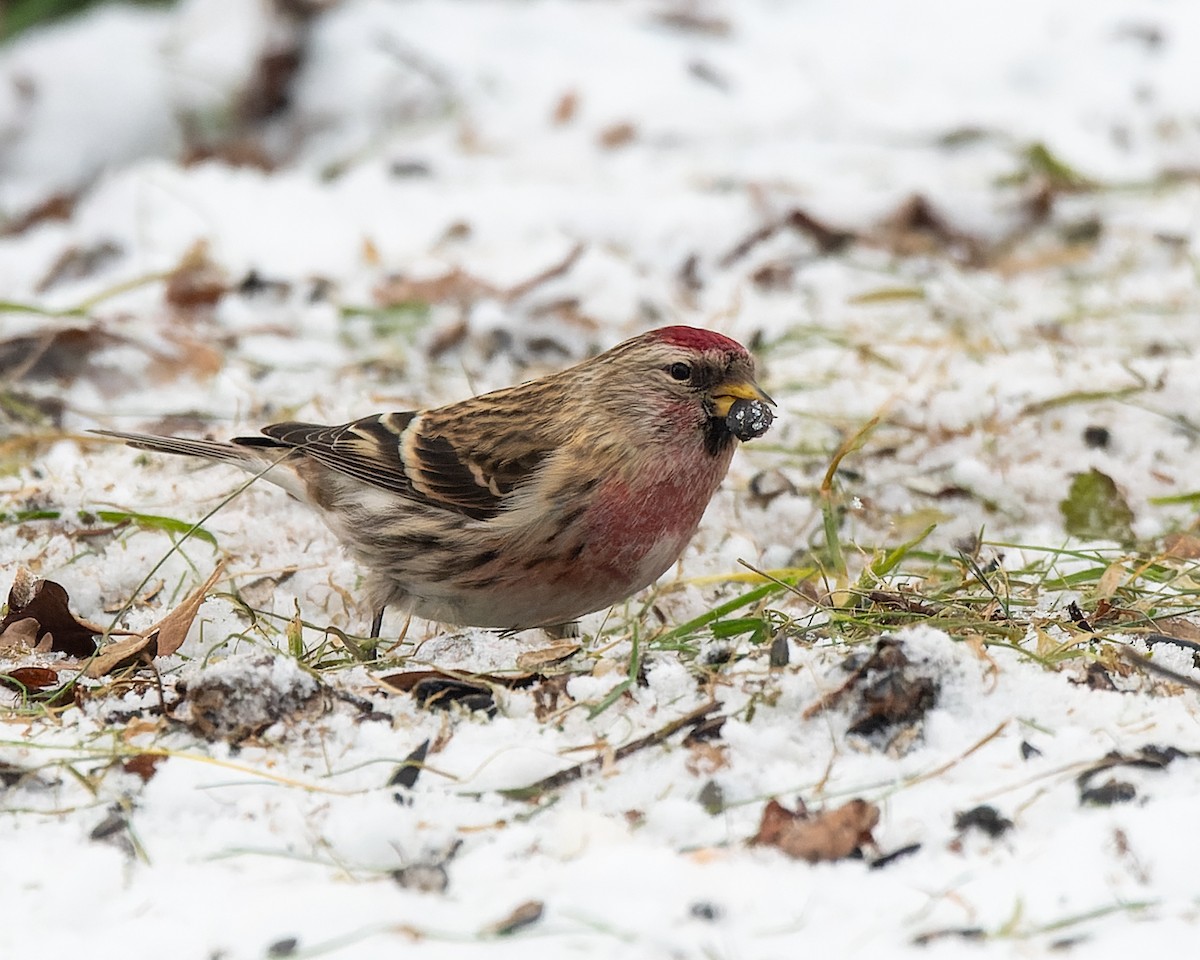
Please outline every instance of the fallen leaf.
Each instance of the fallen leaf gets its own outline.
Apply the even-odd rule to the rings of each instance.
[[[224,572],[224,561],[220,561],[205,583],[192,592],[183,602],[168,614],[150,631],[149,636],[155,636],[157,641],[156,656],[169,656],[176,652],[183,643],[198,612],[208,592]]]
[[[728,748],[721,744],[715,744],[709,741],[700,740],[688,744],[689,756],[685,763],[686,770],[694,776],[708,776],[729,765]]]
[[[31,618],[27,618],[12,622],[0,632],[0,649],[7,648],[20,648],[33,649],[37,644],[39,625],[37,621]]]
[[[1200,558],[1200,537],[1190,533],[1180,532],[1166,535],[1163,539],[1162,548],[1164,557],[1176,559],[1191,560]]]
[[[28,572],[19,570],[13,581],[8,600],[9,612],[0,622],[0,646],[10,642],[7,638],[9,627],[25,620],[34,620],[38,626],[33,634],[36,647],[78,658],[90,657],[96,650],[95,637],[103,633],[103,629],[75,618],[69,610],[69,597],[66,589],[52,580],[34,580]],[[27,625],[18,629],[12,638],[28,636],[30,629]]]
[[[790,811],[774,800],[769,801],[764,809],[758,833],[750,843],[776,847],[789,856],[811,862],[842,860],[865,844],[873,844],[872,830],[878,823],[880,814],[878,806],[856,798],[837,808],[810,815],[805,809]]]
[[[557,643],[539,650],[527,651],[518,655],[516,664],[519,669],[527,670],[568,659],[581,649],[581,645],[577,640]]]
[[[574,91],[567,91],[560,97],[555,106],[552,115],[552,123],[556,126],[562,126],[568,124],[577,114],[579,102],[578,94]]]
[[[165,290],[165,299],[171,306],[185,308],[209,307],[215,305],[230,288],[223,269],[210,259],[207,241],[200,239],[188,250],[168,277]]]
[[[101,650],[87,665],[83,674],[90,678],[100,678],[118,667],[131,661],[145,651],[151,641],[150,636],[134,635],[104,644]]]
[[[44,689],[58,684],[58,673],[51,668],[28,666],[16,668],[0,674],[0,684],[19,691]],[[25,623],[31,623],[35,621],[21,621]]]
[[[122,769],[126,772],[135,774],[144,782],[148,782],[154,775],[159,764],[166,758],[162,754],[141,753],[127,759],[122,764]]]
[[[32,227],[47,221],[62,221],[69,220],[73,213],[79,194],[63,192],[53,194],[13,219],[6,221],[0,231],[0,236],[18,236]]]
[[[598,136],[598,143],[602,148],[610,150],[626,146],[633,142],[637,135],[637,129],[635,125],[629,122],[618,122],[603,129]]]
[[[145,652],[151,657],[169,656],[177,651],[184,641],[207,593],[224,572],[224,561],[220,561],[206,582],[191,593],[175,608],[148,630],[141,634],[129,635],[120,640],[106,644],[87,666],[84,672],[87,677],[98,678],[130,662]]]
[[[530,900],[519,905],[504,919],[488,926],[484,932],[496,936],[507,936],[540,920],[544,912],[544,902],[536,900]]]

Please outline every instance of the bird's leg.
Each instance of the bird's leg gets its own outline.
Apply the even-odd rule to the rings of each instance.
[[[386,608],[386,603],[379,607],[375,613],[372,623],[370,635],[370,639],[378,639],[380,636],[384,615]]]
[[[572,621],[570,622],[547,626],[542,628],[549,638],[553,640],[561,640],[578,638],[580,635],[579,621]]]
[[[390,655],[405,641],[411,622],[413,614],[410,611],[406,617],[397,639],[394,643],[390,644],[387,649],[383,651],[384,655]]]

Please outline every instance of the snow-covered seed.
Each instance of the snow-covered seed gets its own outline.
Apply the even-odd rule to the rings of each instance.
[[[745,441],[762,436],[768,429],[773,421],[774,414],[766,403],[757,399],[737,399],[733,403],[725,419],[727,427],[738,439]]]

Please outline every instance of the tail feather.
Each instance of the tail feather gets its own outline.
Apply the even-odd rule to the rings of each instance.
[[[91,433],[123,440],[130,446],[142,450],[197,457],[213,461],[228,462],[247,467],[268,463],[272,458],[261,453],[233,443],[212,440],[183,438],[105,430],[90,430]]]
[[[265,443],[259,442],[259,438],[236,438],[231,442],[163,436],[107,430],[91,430],[92,433],[125,441],[129,446],[144,450],[195,457],[215,462],[227,463],[250,473],[262,473],[263,479],[283,489],[296,498],[306,502],[310,501],[307,486],[290,464],[291,452],[285,445],[272,442],[264,437]]]

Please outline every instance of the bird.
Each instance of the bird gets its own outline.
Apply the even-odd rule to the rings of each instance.
[[[511,631],[543,627],[554,638],[575,635],[580,617],[620,602],[653,583],[679,559],[726,474],[738,442],[760,436],[771,426],[774,402],[755,381],[755,360],[742,344],[718,332],[677,324],[653,329],[559,372],[436,408],[378,414],[338,425],[283,421],[263,427],[260,436],[237,437],[228,442],[106,430],[92,431],[142,450],[199,457],[259,474],[318,511],[367,574],[363,582],[374,613],[370,636],[378,638],[389,606],[433,622]]]

